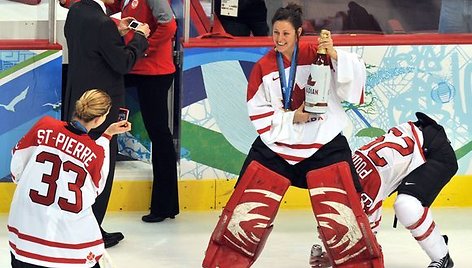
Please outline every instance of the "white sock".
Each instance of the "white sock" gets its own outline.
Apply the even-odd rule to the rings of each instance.
[[[437,261],[444,257],[447,253],[448,249],[442,236],[432,217],[431,211],[427,208],[423,207],[418,199],[412,196],[405,194],[399,194],[394,205],[396,215],[400,223],[410,230],[411,233],[418,243],[431,259]]]

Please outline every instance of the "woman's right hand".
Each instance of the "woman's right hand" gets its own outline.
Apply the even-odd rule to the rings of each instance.
[[[305,106],[304,101],[300,106],[300,107],[295,110],[294,118],[293,119],[293,123],[305,123],[309,122],[310,117],[310,113],[305,112],[304,109]]]
[[[112,136],[116,134],[119,134],[127,132],[131,130],[131,123],[125,120],[117,122],[111,124],[105,131],[105,134]]]
[[[150,34],[150,29],[148,24],[147,23],[143,23],[137,27],[136,31],[142,32],[146,38],[148,38]]]

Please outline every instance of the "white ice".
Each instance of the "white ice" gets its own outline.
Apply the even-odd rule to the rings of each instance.
[[[172,220],[168,219],[160,223],[145,223],[141,221],[141,216],[147,212],[120,212],[108,213],[103,226],[108,232],[120,231],[124,233],[125,239],[116,246],[107,250],[117,268],[148,268],[162,267],[171,268],[175,267],[190,268],[201,267],[202,260],[212,231],[217,222],[220,211],[189,212],[185,211]],[[252,267],[257,268],[280,268],[309,267],[308,262],[309,251],[313,243],[320,243],[315,232],[315,225],[313,216],[310,210],[280,210],[274,222],[274,228],[260,257]],[[383,217],[383,223],[378,238],[382,246],[385,258],[386,268],[416,268],[427,267],[430,261],[407,230],[400,226],[395,229],[392,228],[393,210],[387,208]],[[437,224],[443,233],[449,236],[450,253],[455,263],[454,267],[463,268],[472,267],[471,257],[466,254],[472,251],[472,209],[454,208],[433,208],[433,215]],[[9,252],[6,226],[7,214],[0,214],[0,244],[0,267],[9,267],[10,256]]]

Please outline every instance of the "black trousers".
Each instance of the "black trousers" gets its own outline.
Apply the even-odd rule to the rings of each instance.
[[[168,97],[168,92],[172,84],[174,78],[174,74],[162,75],[131,75],[125,75],[125,83],[126,87],[136,87],[142,116],[145,128],[152,143],[152,154],[153,180],[151,202],[150,210],[152,214],[159,216],[166,217],[174,216],[179,214],[178,192],[177,169],[177,159],[172,134],[169,128]]]
[[[343,135],[339,134],[332,140],[319,149],[315,154],[294,165],[291,165],[282,158],[267,147],[259,137],[254,141],[241,170],[239,177],[240,179],[251,161],[255,160],[271,170],[276,172],[279,174],[284,176],[291,181],[291,185],[300,188],[306,189],[307,187],[306,175],[309,171],[343,161],[348,162],[350,166],[354,184],[357,192],[361,192],[362,188],[360,184],[358,175],[355,170],[352,158],[352,153],[346,139]]]
[[[105,216],[111,193],[114,176],[116,159],[118,151],[117,138],[115,134],[110,141],[110,149],[109,172],[103,192],[97,197],[95,202],[92,207],[95,216],[99,225],[101,225]],[[103,124],[89,132],[89,136],[93,139],[99,138],[109,125],[117,121],[120,107],[124,107],[124,90],[118,90],[119,94],[115,94],[110,96],[112,100],[112,107]],[[63,87],[62,112],[62,121],[69,121],[72,119],[75,108],[75,103],[78,99],[72,99],[70,93]],[[63,86],[67,85],[67,75],[68,65],[63,65]]]
[[[98,223],[100,227],[104,219],[109,201],[111,193],[114,177],[116,161],[118,148],[116,135],[114,135],[110,142],[110,159],[109,163],[110,167],[104,189],[101,194],[97,196],[95,203],[92,206],[93,212]]]
[[[11,267],[14,268],[47,268],[49,267],[40,266],[23,262],[16,259],[12,253],[11,254]],[[100,266],[97,262],[92,268],[100,268]]]
[[[260,21],[248,22],[239,22],[233,19],[228,19],[224,16],[220,16],[219,19],[222,25],[226,32],[234,36],[251,36],[251,32],[253,36],[268,36],[269,32],[269,28],[265,20]]]
[[[95,202],[92,207],[95,216],[99,225],[101,225],[105,216],[111,193],[114,177],[116,160],[118,151],[117,137],[115,134],[110,141],[110,148],[109,173],[107,179],[104,189],[101,194],[97,197]],[[96,129],[92,129],[89,134],[94,140],[100,137],[109,125],[117,121],[118,119],[119,108],[124,106],[124,95],[117,96],[112,96],[112,107],[104,123]]]

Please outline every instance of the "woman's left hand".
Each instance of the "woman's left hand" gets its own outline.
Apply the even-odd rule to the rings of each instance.
[[[337,60],[337,53],[333,45],[333,41],[331,37],[331,34],[329,34],[329,37],[325,38],[318,38],[318,48],[321,48],[326,49],[327,53],[332,59]]]
[[[116,134],[119,134],[127,132],[131,130],[131,123],[125,120],[117,122],[111,124],[105,131],[106,134],[112,136]]]

